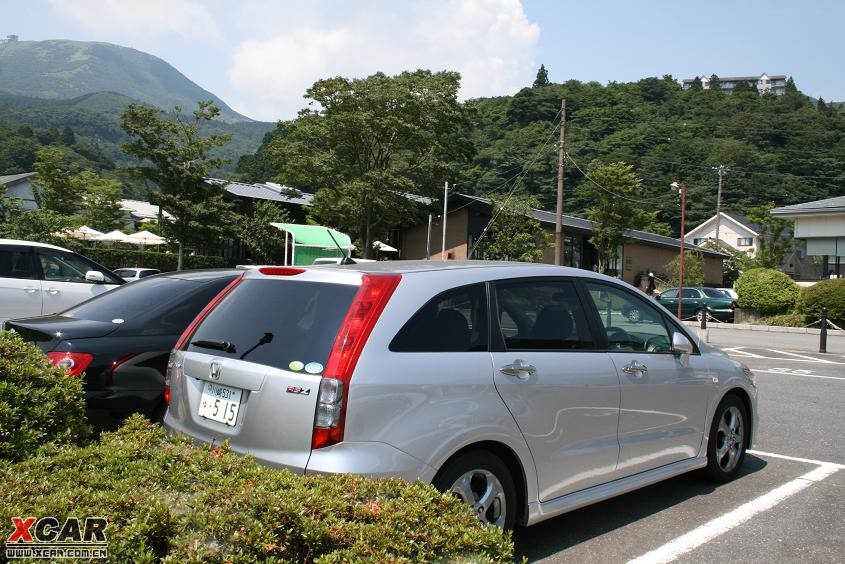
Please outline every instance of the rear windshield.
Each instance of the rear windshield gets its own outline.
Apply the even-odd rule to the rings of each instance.
[[[209,281],[208,279],[194,280],[171,277],[152,278],[141,283],[128,284],[101,294],[64,312],[64,316],[81,319],[118,323],[144,323],[151,330],[144,333],[154,333],[157,329],[181,332],[209,301],[238,275],[233,274]]]
[[[357,286],[272,279],[250,279],[242,282],[214,308],[192,336],[187,350],[224,357],[237,358],[285,370],[302,371],[317,374],[322,372],[341,324],[357,290]],[[209,346],[209,343],[226,344],[226,346]]]

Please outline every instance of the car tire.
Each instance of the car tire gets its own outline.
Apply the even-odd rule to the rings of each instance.
[[[465,453],[448,462],[440,471],[433,481],[433,485],[442,492],[451,493],[469,505],[480,522],[497,526],[509,531],[515,526],[517,511],[517,499],[516,490],[511,472],[501,459],[488,451],[474,450]]]
[[[707,466],[704,472],[708,479],[718,482],[727,482],[735,478],[743,462],[749,437],[749,426],[750,422],[746,408],[740,398],[732,394],[723,398],[716,410],[711,426],[707,449]]]
[[[697,322],[701,323],[704,317],[706,310],[702,308],[696,311],[695,316]]]

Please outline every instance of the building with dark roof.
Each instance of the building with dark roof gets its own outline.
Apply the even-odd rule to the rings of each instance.
[[[5,197],[12,198],[20,200],[22,209],[27,210],[38,208],[34,195],[32,183],[37,177],[37,173],[32,172],[17,174],[0,176],[0,186],[5,187]]]
[[[760,94],[771,93],[779,95],[783,95],[786,90],[787,75],[770,75],[764,74],[757,76],[719,77],[719,86],[722,91],[728,94],[732,93],[738,83],[743,82],[756,89]],[[682,88],[687,89],[691,88],[696,79],[700,80],[703,89],[710,89],[710,76],[703,76],[690,79],[684,79]]]
[[[752,258],[760,251],[760,237],[762,233],[762,227],[742,215],[734,212],[721,212],[718,216],[714,215],[686,233],[684,239],[688,244],[701,245],[708,241],[715,242],[717,237],[717,229],[719,242],[739,251],[747,252]]]
[[[794,238],[806,242],[806,256],[822,257],[822,275],[839,277],[843,276],[842,263],[845,258],[845,196],[830,198],[771,209],[770,214],[773,216],[794,221]]]

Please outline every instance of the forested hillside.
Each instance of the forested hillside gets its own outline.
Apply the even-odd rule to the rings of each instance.
[[[107,43],[60,40],[43,41],[13,41],[0,43],[0,90],[12,94],[45,99],[70,99],[97,92],[116,92],[153,106],[168,109],[179,105],[185,110],[195,107],[198,100],[212,100],[221,110],[220,121],[235,122],[252,121],[236,112],[213,94],[197,85],[169,64],[159,58],[137,50]]]
[[[145,197],[145,188],[132,179],[118,175],[121,166],[133,163],[132,159],[123,153],[120,146],[127,138],[120,126],[120,119],[127,106],[135,100],[114,92],[102,92],[87,94],[71,100],[50,100],[0,93],[0,174],[12,174],[32,171],[36,152],[41,147],[47,145],[62,145],[82,167],[99,171],[124,182],[126,196]],[[274,127],[271,123],[251,121],[229,122],[213,121],[202,126],[205,134],[232,134],[231,140],[215,151],[215,155],[225,159],[228,163],[219,173],[233,170],[240,156],[254,152],[259,146],[265,134]],[[187,112],[194,111],[195,103],[183,109]]]
[[[599,84],[570,81],[563,84],[538,84],[511,96],[474,100],[467,103],[474,108],[474,128],[466,133],[476,149],[470,162],[455,162],[456,178],[431,179],[432,186],[441,187],[445,179],[457,184],[460,191],[476,194],[504,193],[512,190],[536,196],[545,209],[554,210],[557,181],[560,100],[566,97],[568,126],[566,140],[565,214],[582,215],[588,204],[580,193],[594,161],[630,163],[643,182],[645,194],[639,204],[650,210],[660,210],[662,220],[670,223],[678,232],[680,208],[677,198],[668,187],[675,180],[686,182],[688,189],[688,218],[693,224],[715,214],[718,177],[714,167],[729,166],[723,189],[723,209],[742,212],[750,207],[773,202],[779,206],[845,194],[845,112],[802,95],[790,79],[786,95],[760,95],[753,88],[738,88],[732,95],[698,88],[685,91],[671,76],[628,83]],[[266,180],[280,173],[266,144],[256,154],[242,159],[237,170],[247,180]],[[274,136],[284,135],[286,125],[281,123]],[[428,186],[420,186],[420,193],[436,193]]]

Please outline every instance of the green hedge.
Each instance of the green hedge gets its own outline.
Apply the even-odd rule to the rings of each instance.
[[[111,269],[123,267],[136,267],[155,268],[164,272],[176,270],[178,258],[176,254],[152,251],[128,250],[123,249],[91,247],[80,251],[85,256]],[[227,266],[227,262],[223,257],[211,256],[195,256],[187,255],[183,257],[185,269],[218,268]]]
[[[802,289],[797,306],[798,311],[814,320],[820,319],[821,307],[828,307],[827,317],[839,326],[845,326],[845,278],[823,280],[813,285]]]
[[[63,447],[51,454],[45,453],[0,470],[0,522],[9,524],[14,516],[55,516],[61,521],[66,517],[105,516],[108,520],[106,532],[110,560],[117,562],[148,562],[164,560],[173,562],[340,561],[392,562],[403,561],[511,561],[513,546],[509,536],[496,528],[480,526],[467,506],[452,496],[442,495],[431,486],[394,479],[373,480],[349,475],[303,477],[259,465],[247,457],[238,456],[223,448],[193,447],[188,439],[164,440],[162,428],[134,415],[118,432],[103,434],[99,442],[85,447]]]
[[[80,379],[66,376],[64,371],[47,360],[39,349],[23,340],[16,333],[0,330],[0,461],[18,461],[30,456],[40,447],[47,444],[72,444],[84,442],[90,434],[82,398],[82,387]]]
[[[759,310],[763,315],[775,315],[789,312],[794,306],[799,294],[799,287],[789,276],[782,272],[774,269],[755,268],[746,271],[741,274],[736,283],[736,290],[739,296],[738,305],[742,308]]]

